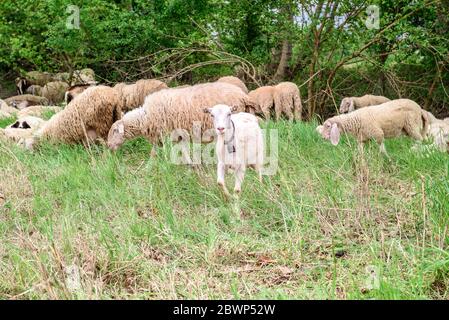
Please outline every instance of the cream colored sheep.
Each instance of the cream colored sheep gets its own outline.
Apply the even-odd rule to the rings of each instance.
[[[414,101],[406,99],[400,99],[388,102],[376,106],[372,106],[357,110],[350,113],[336,116],[326,120],[322,126],[317,129],[324,139],[330,140],[333,145],[338,145],[341,133],[347,133],[351,134],[361,143],[374,139],[380,146],[380,151],[386,154],[384,143],[384,138],[390,138],[399,136],[403,132],[412,138],[420,141],[425,137],[428,131],[429,123],[427,112],[421,109]]]
[[[222,82],[231,84],[236,86],[243,90],[244,94],[248,94],[248,90],[246,86],[242,80],[236,77],[232,76],[225,76],[218,79],[217,82]]]
[[[258,113],[263,113],[266,120],[270,120],[270,113],[274,106],[274,102],[275,88],[272,86],[263,86],[249,92],[248,96],[251,102],[255,107],[255,111]]]
[[[290,121],[294,120],[301,121],[302,105],[299,89],[295,83],[289,82],[282,82],[275,86],[274,97],[274,103],[276,116],[276,120],[279,120],[282,113],[286,114]]]
[[[50,104],[54,105],[60,103],[64,101],[65,94],[69,87],[69,86],[66,82],[60,81],[55,81],[47,83],[42,89],[40,95],[48,100]]]
[[[143,106],[125,114],[123,118],[115,123],[111,128],[108,138],[108,145],[110,149],[115,150],[127,140],[140,136],[146,137],[150,142],[155,143],[160,142],[163,137],[170,134],[176,129],[185,130],[191,133],[195,122],[199,122],[202,132],[212,128],[212,122],[209,116],[203,112],[205,107],[211,107],[217,104],[226,104],[235,107],[240,111],[245,111],[249,104],[248,96],[239,88],[231,84],[214,82],[216,83],[197,84],[191,87],[178,89],[176,88],[165,89],[152,94],[146,98]],[[211,136],[209,139],[205,138],[205,142],[213,140]]]
[[[23,95],[21,95],[10,97],[6,99],[5,100],[6,103],[11,106],[20,110],[21,110],[30,106],[39,105],[48,105],[48,101],[49,100],[44,97],[27,94]]]
[[[120,83],[114,86],[114,87],[119,93],[122,99],[122,108],[123,112],[127,112],[143,105],[145,98],[149,95],[160,90],[168,88],[166,84],[158,80],[142,79],[133,84]]]
[[[109,129],[116,120],[120,119],[121,111],[121,101],[117,92],[112,88],[105,86],[95,86],[86,90],[76,99],[67,105],[65,109],[55,115],[49,120],[45,124],[41,129],[37,131],[33,141],[28,145],[33,146],[37,142],[43,139],[51,142],[72,143],[87,142],[94,141],[98,138],[106,139]]]
[[[250,166],[254,167],[259,177],[259,181],[262,182],[262,172],[264,157],[264,147],[262,131],[255,116],[248,113],[241,112],[236,114],[231,114],[232,108],[227,105],[219,104],[211,108],[207,108],[203,111],[210,114],[213,119],[214,126],[217,136],[216,144],[217,168],[217,183],[222,189],[226,196],[230,196],[225,184],[225,174],[228,168],[233,168],[235,175],[235,183],[234,192],[241,193],[241,186],[244,179],[246,168]]]
[[[346,113],[351,112],[357,109],[370,106],[379,105],[392,100],[382,96],[370,95],[365,95],[361,97],[348,97],[344,98],[341,102],[340,109],[340,113]]]

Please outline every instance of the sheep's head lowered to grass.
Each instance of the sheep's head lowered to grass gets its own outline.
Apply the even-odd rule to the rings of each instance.
[[[124,143],[125,139],[125,127],[123,119],[115,122],[109,130],[107,144],[109,149],[113,151],[115,151]]]
[[[338,145],[340,138],[340,129],[338,123],[327,120],[327,121],[324,122],[322,126],[318,126],[316,129],[321,135],[324,139],[329,140],[334,145]]]

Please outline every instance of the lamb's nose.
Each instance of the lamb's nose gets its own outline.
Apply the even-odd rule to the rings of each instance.
[[[224,127],[218,127],[217,130],[221,132],[225,131],[224,130]]]

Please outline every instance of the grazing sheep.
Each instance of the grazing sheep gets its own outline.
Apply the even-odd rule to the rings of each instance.
[[[166,84],[158,80],[142,79],[133,84],[120,83],[114,86],[114,87],[119,93],[122,99],[122,108],[123,112],[127,112],[143,105],[145,98],[152,93],[156,92],[160,90],[168,88]]]
[[[241,193],[241,185],[244,179],[246,168],[252,165],[258,174],[260,182],[262,182],[262,173],[264,150],[262,131],[255,116],[247,113],[230,114],[234,109],[227,105],[220,104],[210,108],[203,109],[205,113],[209,113],[213,119],[214,127],[217,134],[216,149],[216,153],[218,161],[217,166],[217,182],[227,197],[229,194],[225,184],[225,174],[228,168],[235,170],[235,182],[234,193]]]
[[[42,106],[38,105],[36,106],[32,106],[19,111],[17,115],[18,115],[19,119],[21,117],[30,116],[41,117],[45,115],[45,113],[53,112],[56,113],[60,112],[62,109],[61,107],[53,106]]]
[[[202,131],[211,129],[213,124],[209,117],[202,111],[206,107],[211,107],[217,104],[224,103],[228,105],[234,106],[240,111],[244,111],[249,104],[249,100],[247,96],[239,87],[225,83],[219,83],[215,82],[195,85],[194,86],[180,89],[174,88],[165,89],[152,94],[147,97],[142,107],[133,110],[125,114],[123,118],[115,123],[110,129],[108,139],[108,145],[110,149],[115,150],[127,140],[140,136],[146,137],[150,142],[155,143],[160,142],[162,137],[169,134],[176,129],[182,129],[192,133],[194,122],[200,122]],[[206,140],[210,142],[212,139]]]
[[[33,147],[37,141],[44,139],[52,142],[71,143],[87,142],[94,141],[98,138],[106,139],[109,129],[115,121],[119,120],[121,113],[121,101],[117,92],[112,88],[105,86],[96,86],[88,89],[69,104],[67,105],[65,109],[55,115],[49,120],[44,125],[36,134],[29,146]]]
[[[249,92],[248,96],[249,96],[251,102],[255,107],[257,113],[263,113],[266,120],[270,120],[270,112],[274,106],[274,102],[275,88],[272,86],[263,86]]]
[[[21,95],[10,97],[6,99],[5,100],[6,103],[11,106],[20,110],[21,110],[30,106],[39,105],[48,105],[48,101],[49,100],[44,97],[31,95],[29,94],[24,94],[26,95]]]
[[[428,115],[426,111],[422,110],[418,104],[411,100],[405,99],[400,99],[388,102],[376,106],[372,106],[357,110],[350,113],[336,116],[326,120],[323,125],[318,127],[317,131],[321,134],[324,139],[330,140],[333,145],[338,145],[340,138],[340,133],[349,133],[356,137],[359,143],[363,143],[370,139],[374,139],[380,146],[380,151],[386,154],[384,143],[385,138],[397,137],[403,132],[409,136],[417,140],[421,140],[426,136],[429,125]]]
[[[276,120],[279,120],[282,113],[286,114],[290,121],[294,120],[301,121],[302,106],[299,89],[295,83],[289,82],[282,82],[275,86],[274,97],[274,101],[276,117]]]
[[[392,100],[382,96],[369,95],[365,95],[361,97],[346,97],[341,101],[340,108],[340,113],[346,113],[351,112],[357,109],[370,106],[379,105]]]
[[[42,89],[43,87],[39,85],[30,85],[26,90],[26,94],[30,94],[40,96],[42,96]]]
[[[232,76],[225,76],[218,79],[217,82],[222,82],[231,84],[236,86],[243,90],[244,94],[248,94],[248,90],[246,86],[243,81],[236,77]]]
[[[49,102],[50,104],[54,105],[60,103],[64,101],[65,93],[69,87],[67,83],[62,81],[55,81],[47,83],[42,89],[41,92],[41,96],[45,97]]]
[[[66,103],[67,104],[71,102],[72,100],[83,92],[90,87],[95,85],[89,84],[84,84],[80,85],[76,85],[69,87],[65,93],[65,95],[64,99]]]
[[[51,74],[47,72],[32,71],[27,73],[26,73],[24,77],[20,77],[16,79],[16,86],[18,95],[22,95],[25,94],[27,88],[32,85],[36,85],[43,86],[49,82],[53,80],[52,76]]]

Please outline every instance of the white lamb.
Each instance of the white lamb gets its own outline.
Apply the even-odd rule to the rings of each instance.
[[[262,183],[262,172],[264,157],[264,147],[262,131],[255,116],[244,112],[232,114],[232,109],[229,105],[218,104],[211,108],[204,109],[204,113],[210,113],[213,119],[214,127],[217,133],[216,152],[218,161],[217,166],[217,183],[222,189],[225,195],[230,196],[225,184],[225,174],[228,168],[232,168],[235,172],[235,182],[234,193],[241,193],[241,185],[243,181],[246,169],[249,166],[253,167],[258,174],[260,180]]]

